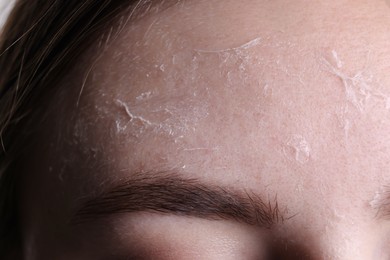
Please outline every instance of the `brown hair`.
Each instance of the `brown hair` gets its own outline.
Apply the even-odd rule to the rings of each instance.
[[[53,86],[70,69],[77,58],[96,37],[103,32],[107,25],[123,12],[128,13],[128,9],[133,10],[141,5],[148,5],[153,1],[130,0],[83,0],[18,0],[1,34],[0,43],[0,136],[1,140],[0,159],[0,259],[10,257],[10,252],[19,250],[20,242],[20,237],[18,229],[17,196],[17,182],[19,173],[14,166],[20,155],[21,151],[28,143],[31,135],[25,126],[35,120],[34,114],[40,115],[40,102],[43,96],[54,91]]]

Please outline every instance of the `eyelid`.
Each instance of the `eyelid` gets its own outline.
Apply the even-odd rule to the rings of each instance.
[[[111,222],[112,227],[111,230],[119,230],[119,233],[110,235],[118,241],[114,245],[120,244],[123,245],[121,255],[140,255],[148,259],[265,259],[266,251],[268,231],[243,224],[227,221],[212,221],[208,220],[176,216],[170,216],[146,213],[129,215],[125,214],[119,217],[119,219]],[[249,258],[243,258],[243,255],[252,256]]]

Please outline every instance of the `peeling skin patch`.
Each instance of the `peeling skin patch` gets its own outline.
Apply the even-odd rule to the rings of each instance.
[[[137,116],[133,114],[130,110],[129,106],[127,104],[120,100],[117,100],[117,104],[124,108],[125,111],[129,118],[129,122],[134,122],[132,121],[138,120],[145,125],[149,125],[149,126],[153,125],[153,123],[146,119],[141,116]]]
[[[129,124],[138,124],[140,129],[141,134],[144,130],[146,128],[154,125],[155,124],[143,117],[138,115],[135,115],[131,110],[128,104],[118,99],[117,98],[116,103],[119,107],[123,109],[123,110],[126,114],[128,118],[128,120],[124,123],[120,120],[116,120],[116,124],[117,132],[119,133],[123,132],[127,129]]]
[[[368,69],[368,65],[370,58],[370,52],[368,52],[364,68],[359,71],[352,73],[348,73],[345,64],[336,50],[332,50],[331,54],[332,60],[324,58],[322,58],[323,64],[328,72],[337,77],[341,81],[345,97],[345,102],[341,107],[338,112],[336,112],[340,126],[344,132],[344,141],[346,145],[349,145],[349,139],[351,130],[355,127],[356,121],[363,116],[369,115],[373,108],[379,104],[384,110],[384,112],[388,112],[390,108],[389,96],[381,91],[381,84],[377,81],[372,73]]]
[[[249,72],[251,67],[255,64],[259,64],[259,55],[256,54],[251,50],[256,47],[261,47],[263,42],[261,37],[258,37],[237,47],[230,48],[217,50],[202,50],[198,49],[194,50],[200,57],[200,58],[209,56],[210,55],[217,55],[220,59],[219,66],[224,74],[227,81],[226,85],[231,87],[237,84],[237,82],[243,82],[247,84],[248,80],[252,77]]]
[[[196,49],[193,51],[196,53],[195,60],[201,61],[209,58],[214,56],[219,58],[218,66],[221,70],[223,77],[226,82],[224,85],[227,87],[234,88],[239,81],[242,84],[248,84],[248,83],[252,77],[250,71],[254,64],[261,64],[260,57],[252,50],[256,47],[261,47],[263,43],[261,36],[254,39],[239,46],[231,48],[223,49],[212,50]]]
[[[145,100],[150,99],[151,95],[152,95],[152,91],[148,91],[146,92],[145,92],[140,95],[136,97],[136,100],[141,101]]]
[[[301,53],[291,51],[298,43],[290,40],[286,41],[278,35],[263,35],[253,34],[240,42],[231,43],[222,47],[214,47],[193,46],[164,31],[159,32],[159,37],[165,36],[163,43],[167,45],[166,51],[148,52],[142,56],[149,47],[145,47],[145,42],[141,41],[133,46],[127,56],[123,55],[116,56],[117,51],[111,55],[115,66],[128,69],[116,78],[118,87],[110,93],[103,97],[97,106],[103,106],[107,112],[102,117],[110,119],[111,134],[118,134],[118,138],[123,138],[123,142],[141,142],[143,137],[150,140],[151,135],[169,137],[169,141],[181,144],[183,140],[192,135],[197,127],[205,122],[210,123],[204,120],[210,113],[212,118],[222,109],[227,112],[225,118],[221,119],[229,127],[237,124],[236,118],[243,122],[257,122],[263,128],[267,127],[267,120],[269,116],[275,109],[273,105],[283,103],[285,98],[281,96],[281,90],[294,87],[306,80],[305,76],[294,72],[304,66]],[[111,82],[104,80],[103,75],[94,79],[98,84],[109,87]],[[172,50],[172,44],[179,44],[180,48]],[[230,100],[222,105],[219,100]],[[305,84],[300,84],[298,88],[303,88]]]
[[[349,133],[351,129],[351,119],[349,115],[348,117],[349,111],[348,106],[343,106],[345,107],[342,107],[340,112],[336,114],[339,122],[339,126],[343,129],[344,133],[345,143],[348,143],[349,135]]]
[[[106,116],[113,119],[113,131],[126,142],[138,143],[145,139],[151,139],[152,135],[167,137],[181,149],[186,139],[195,133],[196,128],[203,123],[212,124],[216,121],[208,122],[203,120],[211,113],[211,118],[215,118],[215,114],[223,109],[225,116],[217,119],[231,129],[237,124],[243,124],[247,122],[258,122],[262,129],[268,127],[267,122],[269,115],[273,113],[275,99],[279,102],[284,102],[285,98],[280,95],[282,89],[293,87],[303,88],[306,84],[297,84],[305,80],[302,75],[296,75],[295,70],[304,66],[301,62],[301,54],[290,50],[295,43],[272,38],[258,37],[236,47],[217,50],[198,50],[192,48],[164,54],[159,52],[148,57],[148,63],[143,64],[131,63],[132,73],[139,76],[136,81],[134,77],[120,78],[120,86],[112,96],[105,97],[109,104],[115,104],[115,110],[111,110]],[[307,150],[301,150],[297,156],[299,162],[304,163],[310,155],[305,155]],[[138,48],[133,57],[138,60]],[[219,100],[230,100],[222,104]],[[275,41],[279,45],[275,51]],[[149,73],[150,77],[145,77],[145,73]],[[164,64],[163,70],[159,67]],[[290,60],[299,62],[291,63]],[[134,85],[135,90],[131,89]]]
[[[142,134],[150,133],[169,136],[174,138],[174,142],[178,142],[183,135],[196,128],[196,123],[208,116],[208,112],[207,106],[194,105],[190,107],[184,107],[192,103],[183,100],[174,104],[158,104],[156,101],[155,103],[150,91],[143,93],[135,98],[133,101],[124,101],[120,99],[115,99],[115,104],[121,109],[122,113],[114,112],[107,114],[107,116],[114,119],[115,121],[116,132],[119,134],[130,135],[140,138]],[[133,103],[135,104],[133,106],[129,105]],[[162,97],[158,96],[157,99]]]
[[[199,152],[206,151],[216,151],[219,149],[217,148],[211,148],[203,147],[200,147],[196,148],[186,148],[182,150],[188,152],[201,151]]]
[[[331,62],[326,59],[322,59],[329,72],[330,72],[336,76],[342,81],[344,88],[346,99],[351,105],[361,113],[367,112],[367,107],[369,102],[374,98],[380,99],[384,104],[385,109],[388,105],[389,97],[380,91],[373,88],[376,83],[374,80],[374,76],[367,71],[366,67],[362,71],[356,72],[352,77],[343,71],[343,63],[338,54],[337,51],[333,50],[332,55],[334,60],[335,61]],[[367,63],[369,59],[369,53],[368,56]],[[336,66],[332,64],[332,63],[336,63]]]
[[[195,50],[196,52],[201,53],[214,53],[231,52],[238,52],[246,50],[252,48],[252,47],[260,45],[262,39],[260,38],[262,37],[258,37],[240,46],[232,48],[225,49],[219,50]]]
[[[211,49],[203,48],[193,48],[198,64],[204,64],[211,61],[216,63],[216,67],[219,71],[214,77],[219,74],[227,92],[233,93],[240,88],[247,87],[252,87],[254,91],[257,91],[265,85],[268,85],[264,92],[266,95],[271,94],[268,89],[273,89],[275,95],[278,89],[286,87],[286,84],[275,81],[275,78],[283,79],[288,78],[289,85],[296,87],[297,84],[304,86],[306,85],[304,75],[296,73],[296,67],[303,67],[302,58],[302,53],[294,52],[293,48],[299,44],[292,40],[285,41],[280,34],[272,35],[265,34],[238,46],[230,48]]]
[[[337,68],[341,69],[343,67],[343,63],[342,62],[338,56],[338,53],[334,50],[332,50],[332,54],[335,61],[336,61],[337,67]]]
[[[290,137],[285,146],[283,147],[283,151],[286,157],[290,160],[294,160],[300,164],[305,164],[310,160],[311,154],[311,149],[309,144],[303,136],[299,135],[294,135]]]

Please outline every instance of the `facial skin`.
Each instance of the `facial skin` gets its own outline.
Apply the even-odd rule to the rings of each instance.
[[[390,181],[389,165],[390,153],[390,94],[388,73],[390,64],[390,20],[388,6],[382,1],[268,1],[202,0],[157,4],[145,16],[129,22],[115,38],[107,32],[105,38],[92,47],[58,87],[60,91],[52,98],[48,108],[49,113],[37,138],[39,142],[26,166],[22,187],[21,205],[24,254],[26,259],[269,259],[273,253],[275,259],[390,259],[390,227],[386,207],[380,206],[386,202]],[[277,204],[283,219],[266,227],[232,220],[147,211],[104,215],[78,223],[70,223],[79,208],[114,186],[141,176],[151,179],[166,175],[179,177],[184,184],[189,179],[240,194],[251,194],[267,204]]]

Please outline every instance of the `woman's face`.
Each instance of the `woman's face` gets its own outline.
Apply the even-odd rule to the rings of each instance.
[[[390,63],[390,19],[388,6],[383,1],[326,1],[184,0],[177,3],[157,3],[138,18],[125,22],[127,17],[119,21],[121,29],[111,28],[86,54],[61,83],[60,91],[51,98],[46,117],[24,173],[21,211],[25,256],[29,259],[262,259],[390,259],[390,137],[390,79],[388,74]]]

